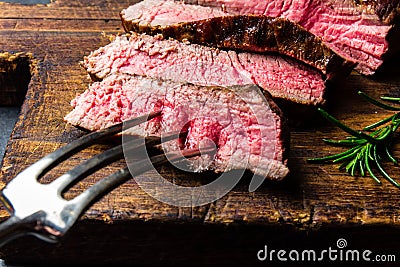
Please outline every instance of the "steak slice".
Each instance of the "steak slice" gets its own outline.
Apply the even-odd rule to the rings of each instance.
[[[348,74],[355,64],[346,60],[335,53],[317,37],[299,25],[286,19],[259,15],[244,15],[228,16],[221,11],[213,13],[211,8],[184,4],[180,2],[168,1],[145,0],[129,7],[120,13],[124,29],[128,32],[132,31],[154,35],[161,34],[166,38],[172,38],[193,43],[227,49],[251,52],[276,52],[290,56],[302,61],[320,70],[330,78],[338,72]],[[209,18],[203,19],[208,14]]]
[[[193,162],[194,171],[213,170],[219,172],[223,172],[235,169],[248,169],[254,173],[275,180],[280,180],[288,174],[285,155],[284,137],[287,132],[279,109],[267,94],[263,95],[256,85],[228,87],[205,87],[191,84],[160,80],[136,75],[112,74],[100,82],[93,82],[86,91],[78,96],[71,102],[73,109],[64,119],[71,124],[91,130],[97,130],[154,111],[161,110],[162,114],[149,122],[136,127],[130,132],[145,136],[160,136],[164,133],[175,131],[187,130],[187,135],[180,140],[167,142],[164,150],[169,151],[188,148],[196,148],[203,142],[214,142],[217,148],[215,156],[208,162]]]
[[[326,88],[324,79],[318,70],[292,59],[273,55],[267,56],[260,54],[230,51],[226,51],[194,44],[187,44],[174,40],[166,40],[161,36],[154,36],[132,33],[132,35],[117,36],[111,43],[94,51],[88,56],[84,57],[82,65],[94,79],[100,80],[112,73],[124,73],[142,75],[159,78],[210,86],[226,86],[252,84],[256,84],[272,94],[276,98],[280,98],[303,104],[318,104],[324,101],[323,96]]]
[[[364,74],[370,75],[375,73],[378,67],[383,63],[383,59],[398,51],[400,48],[398,45],[399,38],[397,33],[393,35],[394,27],[385,23],[386,21],[392,23],[399,9],[399,1],[371,1],[339,0],[326,0],[310,1],[306,0],[292,1],[279,0],[267,1],[261,1],[251,0],[247,1],[237,0],[184,0],[188,3],[215,7],[219,10],[222,9],[232,14],[255,14],[286,18],[301,25],[312,33],[319,37],[337,53],[358,63],[356,70]]]

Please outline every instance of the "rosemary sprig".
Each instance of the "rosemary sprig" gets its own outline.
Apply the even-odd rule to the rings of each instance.
[[[389,160],[397,166],[398,162],[392,154],[391,150],[394,134],[400,126],[400,108],[392,106],[372,98],[366,94],[360,91],[358,94],[376,106],[392,111],[397,111],[397,113],[389,117],[367,126],[361,131],[357,131],[345,125],[332,116],[327,112],[321,108],[318,109],[322,116],[352,136],[341,140],[323,139],[325,143],[336,146],[347,147],[347,151],[319,158],[308,159],[307,161],[311,163],[341,163],[338,169],[344,170],[353,176],[357,175],[366,176],[368,173],[379,185],[381,182],[374,171],[376,168],[382,176],[395,186],[400,188],[400,183],[390,177],[383,167],[382,162],[385,158]],[[400,103],[400,98],[390,97],[381,97],[382,100]]]

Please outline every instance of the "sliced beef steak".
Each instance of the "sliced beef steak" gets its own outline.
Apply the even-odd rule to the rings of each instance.
[[[255,84],[272,94],[276,98],[280,98],[304,104],[317,104],[322,102],[326,86],[321,73],[315,69],[292,59],[278,56],[267,56],[253,53],[226,51],[194,44],[187,44],[174,40],[166,40],[159,36],[152,36],[134,33],[130,35],[118,36],[111,43],[92,52],[89,56],[85,57],[82,64],[94,79],[100,80],[112,73],[124,73],[142,75],[158,78],[168,79],[180,82],[188,82],[201,85],[214,85],[223,86]]]
[[[97,130],[134,117],[148,113],[152,111],[161,110],[162,114],[147,123],[136,127],[131,132],[143,135],[159,136],[167,132],[187,130],[187,136],[178,141],[172,141],[166,143],[165,150],[173,150],[198,147],[202,142],[214,142],[217,148],[215,156],[208,162],[193,163],[196,172],[210,169],[219,172],[224,172],[233,169],[248,169],[254,173],[271,179],[280,180],[288,174],[288,169],[286,165],[284,141],[285,130],[280,111],[268,95],[263,95],[256,85],[244,86],[236,86],[227,88],[219,87],[204,87],[191,84],[166,81],[135,75],[114,74],[107,77],[100,82],[95,82],[83,93],[77,96],[72,102],[73,109],[64,119],[74,125],[93,130]]]
[[[399,9],[399,1],[373,1],[337,0],[326,0],[310,1],[306,0],[292,1],[279,0],[267,1],[258,1],[252,0],[248,1],[236,0],[185,0],[185,2],[200,5],[217,7],[218,10],[222,9],[232,14],[256,14],[277,17],[283,17],[299,24],[326,42],[332,49],[344,57],[349,58],[358,63],[356,69],[362,73],[369,75],[374,73],[378,67],[382,64],[385,57],[390,55],[390,51],[395,52],[399,50],[398,39],[390,34],[392,27],[384,22],[392,22]]]
[[[244,15],[228,16],[221,11],[213,12],[211,8],[184,4],[180,2],[169,1],[145,0],[129,7],[120,13],[124,28],[128,32],[132,31],[154,35],[161,34],[166,38],[170,37],[178,40],[226,49],[253,52],[276,52],[293,57],[321,70],[323,74],[328,74],[328,78],[339,73],[348,74],[355,64],[346,60],[338,55],[329,48],[317,37],[299,25],[283,18],[269,17],[261,15]]]

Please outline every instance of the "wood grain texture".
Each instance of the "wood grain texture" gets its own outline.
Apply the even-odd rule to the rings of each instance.
[[[337,170],[337,166],[307,164],[305,159],[337,152],[342,149],[325,146],[321,139],[325,137],[340,138],[346,135],[323,119],[313,110],[309,109],[297,117],[288,116],[292,123],[290,143],[291,147],[289,163],[291,174],[282,183],[266,182],[255,192],[248,192],[250,175],[246,176],[228,195],[210,204],[199,207],[181,208],[161,203],[145,193],[134,181],[130,181],[108,195],[88,210],[69,236],[58,245],[49,245],[31,238],[17,240],[2,250],[3,257],[11,261],[22,262],[34,261],[82,263],[111,262],[129,262],[151,264],[174,264],[193,265],[223,262],[228,258],[231,263],[251,262],[255,264],[255,254],[267,239],[276,245],[312,237],[302,243],[306,246],[324,240],[335,242],[338,235],[351,233],[354,239],[370,234],[364,241],[353,241],[361,246],[366,239],[373,243],[373,238],[384,237],[394,242],[399,235],[400,215],[400,191],[384,180],[380,187],[371,178],[351,177]],[[63,122],[63,116],[71,110],[69,101],[86,89],[90,81],[85,72],[79,65],[83,57],[109,41],[102,33],[115,34],[122,32],[118,12],[130,5],[132,1],[75,1],[58,0],[48,5],[28,6],[0,3],[0,51],[29,52],[38,60],[20,116],[8,145],[1,171],[1,188],[19,172],[46,154],[85,133]],[[360,89],[376,98],[384,94],[399,95],[400,77],[396,74],[400,69],[395,62],[385,66],[381,74],[367,78],[354,73],[342,83],[329,88],[326,108],[336,117],[352,127],[360,128],[387,116],[391,113],[384,111],[369,104],[356,95]],[[160,171],[166,178],[191,186],[203,184],[213,178],[210,174],[188,176],[166,165]],[[86,150],[67,161],[44,179],[50,180],[84,159],[102,151],[105,146],[97,146]],[[91,176],[70,190],[72,196],[108,173],[122,167],[124,162],[119,162]],[[400,179],[399,168],[387,164],[389,174]],[[400,143],[394,146],[394,155],[400,157]],[[0,218],[4,219],[9,215],[1,209]],[[29,247],[34,250],[28,254],[23,251]]]

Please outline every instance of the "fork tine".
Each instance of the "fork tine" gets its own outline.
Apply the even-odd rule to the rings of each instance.
[[[122,159],[124,155],[124,151],[132,151],[147,147],[153,147],[163,142],[167,142],[171,140],[175,139],[185,133],[174,132],[168,134],[164,137],[138,138],[107,150],[106,151],[91,158],[78,165],[74,168],[61,176],[48,185],[55,188],[58,194],[61,194],[67,190],[79,181],[84,178],[105,166],[117,160]]]
[[[44,157],[31,166],[24,170],[24,172],[28,172],[30,177],[37,179],[49,170],[72,155],[82,150],[107,137],[112,136],[122,131],[123,127],[130,128],[152,119],[156,117],[161,114],[161,111],[157,111],[117,124],[112,126],[83,136],[80,138],[60,148],[54,152]]]
[[[152,146],[181,137],[186,132],[174,133],[158,138],[139,138],[122,144],[108,150],[80,164],[68,172],[49,184],[42,184],[37,181],[39,177],[65,159],[102,139],[120,132],[123,126],[131,127],[158,116],[161,112],[155,112],[108,128],[104,130],[91,133],[59,149],[43,158],[20,173],[0,191],[0,199],[11,215],[10,219],[0,225],[0,245],[19,236],[30,234],[50,242],[55,242],[69,230],[84,211],[90,207],[94,202],[132,177],[152,169],[154,165],[160,165],[167,162],[177,162],[187,157],[191,157],[215,152],[215,146],[198,149],[185,150],[167,153],[140,160],[135,163],[135,170],[124,168],[110,175],[94,184],[72,200],[67,200],[61,196],[64,191],[79,180],[123,156],[123,151],[134,151]]]
[[[135,163],[135,170],[131,170],[127,167],[120,170],[104,178],[87,189],[82,193],[80,195],[69,201],[68,216],[69,220],[66,224],[72,226],[82,213],[87,209],[95,202],[108,193],[120,185],[131,179],[132,176],[136,176],[150,170],[155,166],[159,166],[168,162],[174,163],[189,157],[199,156],[203,154],[210,154],[215,152],[215,146],[207,147],[199,149],[190,149],[179,151],[182,153],[171,152],[154,156],[149,159],[151,160],[145,159]]]

